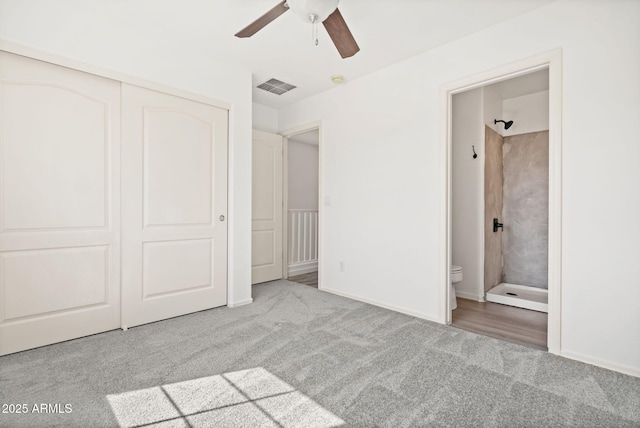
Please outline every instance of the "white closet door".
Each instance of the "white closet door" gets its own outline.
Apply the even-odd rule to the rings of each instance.
[[[6,354],[117,328],[120,324],[119,253],[119,159],[120,83],[62,67],[0,51],[0,355]]]
[[[122,259],[123,327],[129,327],[215,307],[225,305],[227,299],[227,111],[213,106],[162,93],[123,84],[122,163],[123,200],[122,221]]]
[[[283,278],[283,154],[283,140],[280,135],[254,130],[253,135],[252,158],[252,284],[260,283]]]

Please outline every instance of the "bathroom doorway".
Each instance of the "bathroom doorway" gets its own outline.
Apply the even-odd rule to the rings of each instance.
[[[559,53],[543,58],[532,59],[530,63],[512,66],[471,82],[464,82],[448,91],[449,113],[449,206],[448,265],[462,266],[463,280],[454,286],[458,299],[458,309],[449,312],[449,320],[455,326],[511,341],[545,349],[553,353],[559,353],[559,208],[559,167],[560,163],[559,112]]]

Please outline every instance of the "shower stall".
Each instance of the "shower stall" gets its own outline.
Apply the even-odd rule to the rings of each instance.
[[[484,284],[487,301],[506,304],[547,313],[548,289],[548,173],[549,157],[548,130],[503,137],[487,126],[485,132],[485,233]]]
[[[462,266],[465,278],[454,286],[457,297],[480,301],[490,301],[548,313],[549,133],[549,110],[548,71],[547,69],[455,94],[452,100],[452,264]]]

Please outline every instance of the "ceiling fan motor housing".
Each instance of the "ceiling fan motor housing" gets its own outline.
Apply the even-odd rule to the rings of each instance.
[[[337,8],[339,0],[287,0],[286,4],[296,15],[306,22],[311,23],[317,23],[325,21]]]

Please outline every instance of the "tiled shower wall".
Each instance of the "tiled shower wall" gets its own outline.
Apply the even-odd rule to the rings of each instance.
[[[504,282],[541,288],[548,288],[548,249],[549,149],[549,131],[543,131],[505,137],[502,150],[503,154],[503,197],[502,220],[504,231],[502,235],[502,250]]]
[[[503,144],[504,138],[498,133],[489,127],[485,125],[485,153],[484,186],[485,209],[484,216],[484,292],[488,291],[494,286],[502,282],[502,252],[502,232],[493,233],[493,218],[502,219],[503,203]]]

